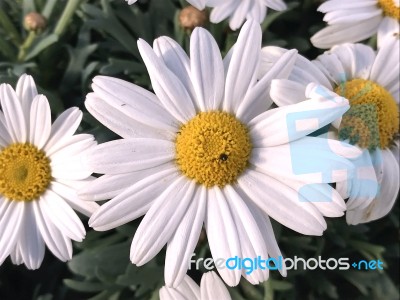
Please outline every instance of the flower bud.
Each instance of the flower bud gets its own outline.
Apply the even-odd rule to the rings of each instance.
[[[24,28],[29,31],[39,32],[45,29],[47,24],[47,22],[45,18],[40,14],[36,12],[31,12],[27,14],[24,19]]]
[[[188,30],[192,30],[196,27],[205,25],[207,21],[207,14],[205,10],[201,11],[196,8],[192,6],[187,6],[180,11],[179,18],[180,25],[183,29]]]

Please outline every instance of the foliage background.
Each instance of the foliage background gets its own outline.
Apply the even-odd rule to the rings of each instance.
[[[136,40],[140,37],[151,43],[156,38],[162,35],[170,36],[187,49],[190,32],[184,30],[179,26],[178,15],[187,2],[177,0],[141,0],[135,5],[129,6],[122,0],[0,0],[0,83],[8,82],[14,86],[19,76],[26,72],[34,77],[40,92],[49,98],[54,119],[62,110],[72,106],[78,106],[85,112],[80,131],[94,134],[100,143],[118,137],[99,123],[86,112],[83,103],[93,76],[100,74],[118,77],[151,89],[149,78],[136,46]],[[350,261],[362,259],[381,259],[385,262],[383,271],[338,270],[290,271],[287,278],[282,278],[277,271],[272,271],[270,280],[257,286],[250,285],[243,279],[238,287],[230,290],[233,299],[273,300],[278,299],[399,299],[399,207],[398,201],[391,213],[381,220],[359,226],[347,226],[344,218],[328,219],[328,228],[323,237],[304,237],[274,222],[277,240],[285,257],[311,258],[320,255],[324,258],[350,257]],[[158,299],[158,290],[163,284],[163,265],[165,252],[161,252],[157,257],[143,267],[138,268],[129,263],[129,249],[131,240],[140,220],[136,220],[115,230],[106,232],[95,232],[89,228],[84,243],[75,243],[74,258],[67,264],[60,262],[47,251],[42,267],[35,271],[29,271],[23,266],[13,266],[8,258],[0,268],[0,300],[41,299]],[[315,12],[320,2],[315,0],[295,1],[287,0],[289,9],[281,13],[270,11],[263,25],[263,45],[274,45],[298,49],[301,54],[311,59],[323,52],[312,47],[309,41],[310,36],[324,26],[322,14]],[[223,54],[233,45],[238,33],[230,31],[225,21],[219,24],[206,24],[218,43]],[[31,11],[40,12],[47,18],[47,27],[40,32],[28,32],[23,25],[24,16]],[[210,257],[206,237],[202,236],[196,249],[197,256]],[[201,271],[189,271],[194,280],[200,280]],[[374,46],[377,41],[373,38],[364,42]]]

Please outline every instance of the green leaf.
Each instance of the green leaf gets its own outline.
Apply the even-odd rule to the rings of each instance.
[[[50,46],[58,41],[58,36],[55,34],[51,34],[46,36],[45,35],[41,35],[44,37],[38,38],[36,39],[32,46],[29,50],[24,60],[26,61],[31,59],[38,55],[41,52]]]
[[[69,279],[64,279],[64,284],[68,287],[77,291],[86,292],[99,292],[103,290],[104,290],[104,284],[98,282],[80,281],[73,280]]]

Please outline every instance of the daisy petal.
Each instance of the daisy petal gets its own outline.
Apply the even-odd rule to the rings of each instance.
[[[154,257],[169,240],[175,232],[185,213],[194,193],[195,185],[195,181],[188,181],[185,177],[181,177],[176,180],[159,196],[146,214],[139,226],[132,241],[130,258],[133,263],[139,266],[144,264]]]
[[[129,138],[146,137],[162,139],[170,139],[171,133],[168,131],[146,125],[137,121],[127,112],[116,109],[116,105],[111,105],[102,99],[97,97],[95,93],[89,93],[86,97],[85,106],[90,113],[105,126],[123,138]],[[123,109],[122,105],[120,109]]]
[[[167,162],[173,160],[175,156],[175,144],[169,141],[147,138],[139,138],[135,139],[115,140],[101,144],[93,148],[86,156],[86,161],[91,170],[96,173],[109,174],[116,174],[127,173],[157,166]]]
[[[6,208],[3,212],[0,219],[0,233],[1,231],[0,240],[0,265],[4,262],[5,258],[9,255],[14,248],[18,240],[25,213],[24,208],[24,203],[17,201],[10,201]]]
[[[399,21],[394,18],[390,17],[384,17],[382,21],[379,26],[377,34],[377,41],[378,49],[381,48],[387,38],[392,39],[398,39],[398,36],[400,32],[400,28]]]
[[[171,239],[168,243],[166,254],[164,274],[166,285],[176,287],[178,286],[185,276],[191,256],[198,242],[205,215],[206,203],[206,189],[203,187],[199,187],[196,191],[191,203]]]
[[[97,203],[81,200],[77,194],[76,190],[61,183],[54,181],[51,184],[50,189],[55,193],[62,197],[74,210],[76,210],[89,217],[100,207]]]
[[[146,177],[121,193],[117,196],[103,205],[95,212],[93,214],[89,221],[89,225],[98,231],[105,231],[120,226],[141,216],[147,212],[157,197],[177,178],[178,174],[174,168],[158,172]]]
[[[37,225],[36,218],[33,207],[34,204],[31,202],[26,202],[25,204],[24,223],[21,229],[20,234],[20,250],[22,258],[24,262],[28,269],[34,270],[39,268],[43,260],[45,252],[45,246],[44,241]]]
[[[31,75],[24,74],[22,75],[21,75],[17,83],[16,88],[16,93],[21,102],[22,109],[24,113],[26,120],[29,120],[29,116],[33,99],[38,95],[37,89],[34,81]]]
[[[233,188],[228,185],[224,188],[224,192],[226,199],[229,199],[228,204],[233,217],[236,224],[240,242],[242,257],[245,258],[258,257],[256,256],[267,257],[268,255],[266,246],[259,228],[250,210],[246,204]],[[246,268],[242,272],[243,276],[249,280],[253,284],[258,284],[268,279],[269,275],[269,271],[267,267],[266,269],[257,269],[248,274]]]
[[[33,208],[38,227],[43,238],[46,244],[49,249],[56,257],[62,261],[66,261],[72,259],[72,245],[71,240],[64,236],[64,234],[45,216],[40,207],[38,201],[33,201]]]
[[[201,300],[217,299],[220,300],[231,300],[230,294],[224,284],[215,272],[211,271],[213,272],[208,272],[203,275],[201,281],[200,286]]]
[[[261,28],[255,21],[249,21],[244,24],[241,30],[234,49],[226,76],[225,95],[224,94],[223,110],[231,113],[236,112],[239,105],[243,100],[247,92],[255,83],[258,69],[261,45]],[[220,83],[214,81],[217,85]]]
[[[44,145],[44,150],[46,153],[52,151],[52,148],[57,146],[58,143],[63,143],[63,140],[71,137],[76,131],[82,119],[82,113],[77,107],[73,107],[64,111],[55,121],[52,125],[51,130],[50,136],[45,146]]]
[[[318,32],[311,37],[311,41],[314,46],[318,48],[326,49],[331,47],[337,44],[341,44],[347,42],[358,42],[363,40],[373,35],[377,30],[379,25],[382,20],[382,16],[379,15],[357,23],[352,24],[350,32],[348,24],[338,24],[330,25],[323,29]]]
[[[169,114],[156,95],[136,85],[120,79],[104,76],[96,76],[93,80],[92,87],[96,95],[114,109],[116,114],[123,114],[127,117],[145,125],[160,130],[166,130],[175,132],[177,127],[175,118]]]
[[[211,253],[214,260],[215,261],[220,258],[224,258],[226,259],[237,256],[242,258],[241,254],[238,234],[235,223],[227,203],[228,201],[219,188],[215,187],[208,190],[206,220],[205,225]],[[236,286],[239,282],[241,274],[241,270],[237,269],[231,270],[227,268],[221,268],[217,270],[225,282],[230,286]]]
[[[366,208],[359,210],[348,210],[346,216],[346,220],[348,224],[356,225],[356,224],[369,222],[384,217],[392,208],[398,195],[400,186],[399,181],[399,166],[395,157],[390,150],[381,151],[384,165],[382,183],[380,193]]]
[[[249,122],[250,133],[253,139],[253,142],[256,147],[264,146],[262,147],[281,145],[298,139],[305,136],[330,123],[343,115],[350,107],[348,101],[344,98],[337,95],[323,87],[318,85],[310,84],[307,88],[306,93],[306,97],[312,99],[292,105],[269,110],[257,116]]]
[[[165,36],[158,38],[154,41],[153,46],[154,52],[163,60],[165,64],[181,81],[190,95],[190,97],[187,101],[191,100],[197,111],[199,111],[196,101],[195,92],[192,84],[189,58],[185,52],[179,44],[169,37]]]
[[[50,135],[51,129],[51,114],[50,107],[49,103],[47,99],[44,95],[37,95],[33,100],[31,107],[30,114],[30,126],[29,141],[34,144],[40,149],[44,146],[48,139]]]
[[[254,148],[250,159],[250,163],[261,169],[262,172],[272,176],[278,176],[307,183],[325,183],[342,181],[353,177],[355,168],[352,162],[347,159],[340,156],[333,152],[329,145],[328,140],[314,137],[305,137],[294,142],[287,144],[272,147],[258,148]]]
[[[44,215],[43,217],[48,219],[64,234],[68,237],[76,241],[82,241],[85,235],[85,231],[84,227],[82,223],[78,217],[69,205],[58,195],[52,191],[48,189],[44,195],[40,198],[39,205],[41,210]]]
[[[140,39],[138,41],[138,46],[140,53],[149,73],[153,88],[156,94],[164,106],[170,113],[173,116],[180,122],[185,123],[195,116],[196,112],[193,103],[186,99],[190,99],[190,95],[180,80],[171,72],[160,58],[156,55],[151,47],[144,40]]]
[[[239,187],[253,200],[255,204],[267,214],[285,226],[300,233],[308,235],[321,235],[326,228],[326,223],[322,216],[314,206],[295,191],[285,184],[282,183],[274,178],[252,170],[246,170],[238,180]]]
[[[22,109],[21,103],[17,96],[15,92],[10,85],[6,84],[0,84],[0,101],[2,109],[4,114],[6,126],[11,137],[13,142],[26,142],[27,138],[27,125],[25,119],[24,113]]]
[[[197,97],[197,104],[201,111],[214,110],[219,108],[222,100],[224,88],[224,69],[220,52],[217,43],[208,31],[199,27],[195,28],[191,36],[190,49],[191,65],[190,65],[193,84]]]

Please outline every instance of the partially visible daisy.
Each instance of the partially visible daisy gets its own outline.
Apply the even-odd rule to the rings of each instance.
[[[48,99],[43,95],[39,95],[32,77],[24,74],[20,77],[15,92],[9,84],[0,85],[0,219],[0,266],[9,254],[14,264],[25,264],[28,269],[36,269],[40,267],[45,254],[45,244],[56,257],[63,261],[71,259],[72,253],[71,240],[82,241],[85,235],[85,228],[73,209],[78,210],[89,217],[98,206],[96,203],[85,202],[78,197],[76,191],[90,180],[91,171],[82,164],[81,159],[87,150],[96,144],[92,135],[84,134],[73,135],[80,123],[83,114],[78,108],[71,108],[62,113],[51,125],[51,113]]]
[[[224,284],[215,272],[211,271],[206,273],[203,275],[200,283],[200,287],[188,276],[186,275],[181,283],[175,288],[168,287],[164,286],[159,291],[160,300],[231,300],[230,294]]]
[[[358,42],[377,34],[378,42],[378,47],[381,45],[383,40],[388,36],[399,35],[400,7],[400,0],[355,0],[351,1],[341,0],[328,0],[317,9],[325,14],[324,19],[329,25],[315,34],[311,39],[311,41],[315,47],[327,49],[332,47],[337,44]]]
[[[349,224],[356,224],[371,221],[385,216],[392,208],[399,192],[399,171],[398,156],[399,146],[398,142],[399,122],[399,45],[398,38],[387,38],[377,53],[370,47],[360,44],[345,44],[334,47],[312,62],[299,55],[297,59],[292,73],[287,80],[273,80],[271,87],[271,96],[278,106],[290,105],[308,99],[305,95],[306,87],[310,82],[315,82],[345,97],[350,101],[351,108],[342,118],[333,124],[338,128],[338,138],[356,145],[363,149],[363,154],[354,161],[358,169],[357,176],[351,180],[337,183],[337,187],[343,197],[348,198],[346,219]],[[261,69],[265,69],[287,51],[276,47],[267,47],[263,49]]]
[[[324,140],[305,136],[341,116],[349,107],[348,101],[341,97],[336,97],[332,100],[318,96],[309,101],[288,107],[267,110],[272,103],[267,96],[272,78],[284,78],[290,73],[297,51],[292,51],[281,57],[258,82],[256,78],[261,52],[261,28],[255,21],[247,21],[241,30],[236,44],[223,60],[215,40],[204,28],[195,28],[190,39],[190,59],[179,45],[168,37],[162,37],[156,40],[153,48],[142,40],[138,41],[139,50],[148,70],[155,94],[122,80],[101,76],[93,78],[93,93],[88,94],[85,104],[89,112],[105,125],[124,138],[99,145],[87,156],[87,162],[94,172],[104,175],[79,193],[87,200],[103,200],[113,198],[95,212],[88,223],[96,230],[108,230],[145,215],[133,238],[130,257],[133,263],[140,266],[149,261],[167,244],[165,264],[165,279],[167,286],[177,286],[185,276],[189,261],[196,245],[204,221],[213,258],[281,256],[268,216],[299,233],[310,235],[321,235],[326,228],[325,216],[341,216],[346,205],[338,193],[325,182],[330,180],[339,181],[348,177],[338,171],[329,179],[321,175],[321,170],[352,169],[350,161],[326,149]],[[218,270],[225,282],[231,286],[238,285],[241,274],[254,284],[268,279],[268,270],[259,269],[248,275],[242,269],[230,270],[226,268]],[[286,118],[297,114],[306,120],[325,108],[331,108],[331,114],[321,114],[321,121],[292,132]],[[304,166],[312,162],[318,164],[319,170],[298,175],[293,169],[294,164]],[[306,197],[298,190],[306,183],[316,183]],[[293,147],[300,151],[298,157],[291,156]],[[312,95],[317,86],[309,85],[309,91]],[[356,151],[355,147],[349,147],[348,152]]]
[[[210,18],[210,21],[214,23],[218,23],[228,18],[230,18],[229,25],[232,30],[237,30],[247,20],[254,20],[260,24],[265,18],[268,7],[280,12],[287,8],[286,4],[281,0],[186,0],[201,11],[207,6],[212,7]]]
[[[137,2],[137,0],[124,0],[129,3],[127,4],[130,5],[131,5]]]

